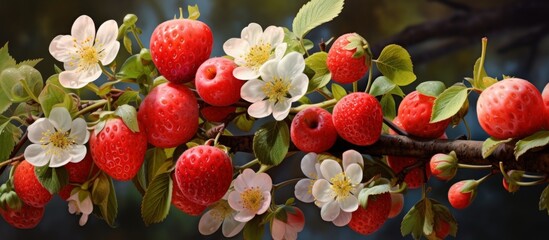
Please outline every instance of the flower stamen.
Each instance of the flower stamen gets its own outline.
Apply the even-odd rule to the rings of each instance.
[[[254,69],[256,71],[267,61],[268,61],[271,55],[271,51],[272,47],[270,43],[263,43],[261,42],[251,47],[246,55],[244,56],[243,57],[245,61],[245,65],[244,66]]]
[[[267,97],[269,101],[274,102],[274,103],[284,101],[285,98],[289,96],[288,92],[291,86],[289,82],[277,77],[277,78],[272,79],[274,80],[268,82],[262,87],[262,91],[264,92]]]
[[[351,191],[353,188],[352,184],[349,178],[343,172],[336,175],[330,179],[331,184],[332,182],[331,188],[338,198],[343,198],[347,197],[351,195]]]
[[[252,187],[245,190],[245,191],[241,193],[241,199],[242,199],[241,203],[243,207],[253,212],[257,212],[260,208],[264,199],[262,193],[259,188],[255,187]]]

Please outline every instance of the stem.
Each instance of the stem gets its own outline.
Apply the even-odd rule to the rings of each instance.
[[[333,97],[329,95],[320,89],[315,89],[316,92],[323,96],[326,100],[333,99]]]
[[[103,73],[107,76],[109,81],[114,80],[115,78],[114,74],[113,74],[109,72],[108,71],[102,64],[99,64]]]
[[[368,79],[367,86],[365,90],[366,93],[369,93],[372,83],[373,74],[372,71],[373,73],[372,69],[370,69],[368,75]]]
[[[306,48],[305,47],[303,40],[303,38],[301,38],[300,41],[300,45],[304,51],[307,57],[309,56],[309,54]]]
[[[100,100],[99,100],[93,104],[81,110],[75,114],[75,117],[77,117],[79,116],[95,110],[103,106],[109,102],[108,100],[102,99]]]
[[[544,177],[544,179],[540,179],[535,181],[527,182],[518,181],[512,182],[515,184],[519,186],[535,186],[546,182],[547,181]]]
[[[525,178],[538,179],[544,179],[548,177],[544,175],[544,176],[533,175],[529,174],[524,174],[521,176]]]
[[[303,104],[297,107],[293,108],[290,109],[290,113],[297,113],[302,110],[306,108],[314,106],[322,108],[325,108],[330,107],[336,104],[338,100],[334,99],[329,99],[331,100],[328,100],[314,104]]]
[[[398,134],[404,136],[408,136],[408,133],[404,130],[395,125],[389,118],[385,117],[383,117],[383,122],[390,128]]]
[[[293,183],[297,183],[300,180],[305,178],[293,178],[295,179],[290,179],[273,185],[273,189],[276,190],[285,186],[289,185]]]
[[[357,92],[358,90],[358,82],[356,81],[352,83],[353,92]]]
[[[257,158],[241,166],[237,166],[236,169],[244,169],[249,168],[259,163],[259,161]]]
[[[89,83],[84,87],[86,88],[93,92],[97,95],[98,95],[99,89],[99,87],[93,83]]]
[[[268,170],[274,166],[270,165],[267,165],[261,164],[260,169],[256,172],[259,173],[263,173],[267,171]]]
[[[477,180],[476,181],[477,184],[480,184],[488,178],[494,174],[492,173],[490,173],[486,175],[485,176]]]
[[[0,163],[0,168],[2,168],[6,166],[16,162],[23,161],[25,159],[23,154],[22,154],[20,155],[19,155],[15,157],[9,159],[5,161]]]
[[[478,72],[476,76],[475,75],[475,79],[480,79],[481,75],[481,69],[483,69],[485,59],[487,43],[487,38],[485,37],[483,38],[482,39],[482,47],[480,61]]]
[[[131,31],[133,35],[136,40],[137,43],[142,50],[144,47],[144,46],[138,34],[137,35],[137,30],[135,25],[132,25],[131,30]]]
[[[458,167],[460,168],[471,169],[487,169],[492,168],[492,165],[480,165],[464,164],[458,163]]]
[[[463,118],[464,127],[466,128],[467,136],[467,140],[470,140],[471,138],[471,132],[468,122],[464,119]]]

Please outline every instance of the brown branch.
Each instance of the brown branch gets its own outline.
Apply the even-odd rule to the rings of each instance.
[[[336,143],[328,152],[336,154],[351,149],[356,150],[364,154],[375,155],[387,155],[402,156],[422,158],[428,158],[437,153],[448,153],[452,151],[456,152],[460,163],[478,165],[491,165],[495,168],[499,166],[501,160],[504,164],[506,169],[512,169],[523,170],[534,173],[544,173],[549,174],[549,148],[546,147],[538,151],[527,152],[517,161],[514,156],[514,147],[512,143],[502,144],[486,159],[482,158],[482,141],[470,140],[444,140],[440,139],[432,140],[428,140],[416,139],[404,136],[382,134],[377,142],[369,146],[359,146],[353,145],[340,139]],[[238,152],[253,152],[252,146],[253,140],[253,136],[250,135],[246,136],[221,136],[219,142],[231,148],[231,151]],[[289,151],[298,151],[292,144]]]

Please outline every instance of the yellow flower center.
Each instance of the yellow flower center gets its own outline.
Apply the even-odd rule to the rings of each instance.
[[[350,195],[353,187],[351,182],[349,178],[342,172],[331,178],[330,181],[332,184],[331,188],[338,198],[339,197],[346,197]]]
[[[80,52],[80,56],[83,62],[89,65],[97,63],[99,60],[99,56],[97,50],[92,46],[86,46],[85,48],[84,46]]]
[[[231,214],[233,210],[230,207],[227,201],[225,200],[221,200],[214,204],[212,208],[212,217],[220,221],[224,219]]]
[[[251,68],[255,70],[258,70],[261,66],[264,63],[269,60],[271,53],[271,44],[269,43],[261,43],[260,41],[260,43],[250,48],[248,53],[247,54],[244,58],[245,62],[246,62],[245,66]]]
[[[241,203],[243,207],[253,212],[257,212],[261,206],[264,199],[262,193],[259,188],[255,187],[254,187],[246,189],[243,193],[242,191],[241,196],[242,201]]]
[[[59,151],[61,150],[65,150],[70,146],[74,144],[75,144],[75,140],[69,136],[68,132],[52,132],[48,130],[48,131],[42,133],[42,138],[40,139],[40,143],[43,144],[44,149],[47,145],[49,143],[55,147],[53,148],[48,148],[46,154],[56,155],[60,153]]]
[[[285,81],[282,79],[277,77],[273,80],[266,83],[262,88],[262,90],[270,101],[272,102],[276,102],[283,101],[286,96],[288,96],[288,92],[291,86],[289,82]]]

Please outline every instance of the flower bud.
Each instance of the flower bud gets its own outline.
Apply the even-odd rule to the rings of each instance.
[[[455,153],[451,152],[450,154],[444,154],[440,153],[433,156],[430,161],[430,169],[432,174],[439,179],[447,181],[451,179],[456,175],[458,167],[458,162]]]

